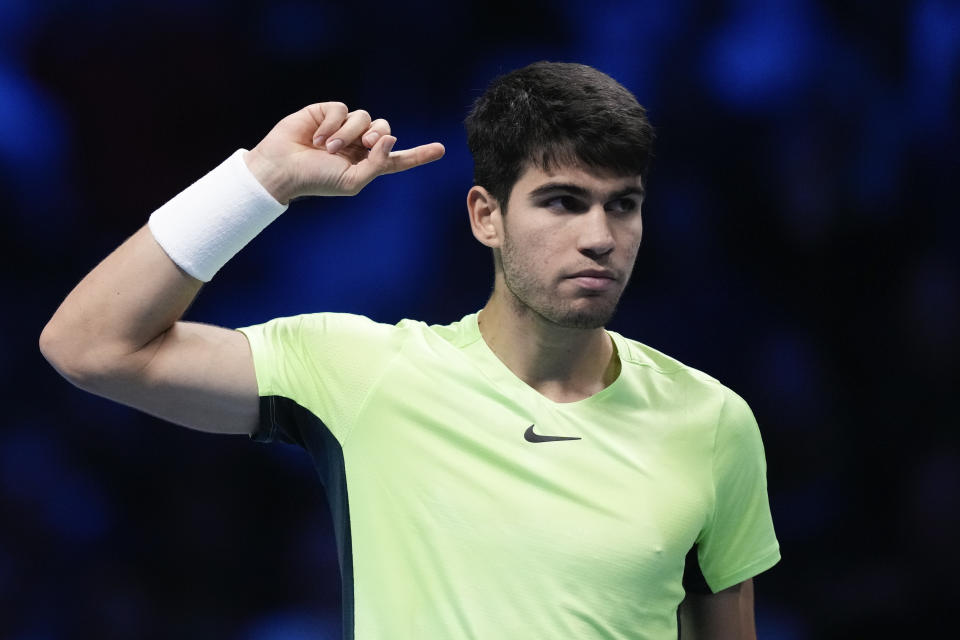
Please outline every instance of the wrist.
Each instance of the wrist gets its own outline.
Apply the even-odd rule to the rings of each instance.
[[[149,226],[154,237],[173,262],[190,275],[202,281],[209,281],[220,268],[288,207],[277,200],[256,177],[244,162],[246,151],[241,149],[234,153],[224,162],[154,212],[150,217]]]
[[[243,154],[243,159],[249,171],[265,190],[279,203],[283,205],[288,205],[290,200],[296,196],[293,183],[289,176],[289,172],[283,171],[273,162],[263,157],[264,156],[255,148]]]

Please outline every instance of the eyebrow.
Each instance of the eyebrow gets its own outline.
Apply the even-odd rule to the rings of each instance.
[[[584,198],[588,198],[592,195],[589,190],[577,184],[557,182],[548,182],[531,191],[529,195],[530,199],[535,199],[552,192],[561,191]],[[644,188],[635,186],[631,186],[609,193],[603,200],[607,202],[631,195],[638,195],[642,198],[645,194]]]

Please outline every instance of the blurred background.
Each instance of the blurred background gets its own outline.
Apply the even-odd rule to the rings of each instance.
[[[913,637],[948,621],[956,603],[960,525],[960,440],[957,414],[960,307],[958,172],[960,2],[670,1],[317,2],[304,0],[167,0],[163,2],[0,0],[0,240],[7,311],[0,315],[0,380],[5,408],[0,435],[0,638],[215,638],[276,640],[340,638],[339,577],[327,507],[309,458],[297,448],[190,432],[75,390],[43,361],[36,342],[42,327],[71,287],[157,207],[241,146],[250,148],[283,116],[310,102],[337,99],[390,119],[400,148],[440,139],[449,150],[442,162],[378,180],[356,198],[299,202],[206,285],[187,318],[233,327],[312,310],[350,311],[391,323],[407,316],[444,324],[482,307],[492,283],[489,254],[470,236],[464,205],[473,172],[461,120],[492,76],[540,59],[583,62],[605,70],[637,94],[659,132],[645,209],[645,236],[636,275],[612,327],[717,377],[749,401],[761,426],[768,458],[770,498],[784,561],[756,579],[758,635],[776,639]]]

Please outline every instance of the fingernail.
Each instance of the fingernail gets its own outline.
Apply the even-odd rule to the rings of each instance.
[[[318,135],[314,137],[313,142],[314,145],[319,147],[322,146],[327,136],[323,135]]]
[[[385,143],[385,152],[389,154],[392,150],[396,142],[396,138],[392,138]]]
[[[326,150],[331,154],[335,153],[341,149],[344,145],[343,140],[339,139],[333,139],[326,144]]]
[[[372,147],[380,137],[380,134],[376,132],[372,132],[367,134],[364,140],[367,147]]]

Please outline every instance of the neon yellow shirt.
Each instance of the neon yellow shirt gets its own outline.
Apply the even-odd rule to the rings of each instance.
[[[677,608],[685,593],[681,583],[686,553],[697,543],[700,569],[713,592],[732,586],[771,567],[781,558],[768,506],[763,448],[755,419],[744,401],[714,379],[641,344],[609,331],[622,364],[620,376],[601,392],[575,403],[553,403],[517,378],[485,345],[474,313],[451,325],[437,326],[406,320],[393,327],[349,314],[322,313],[280,319],[241,330],[250,340],[261,401],[261,427],[254,438],[298,443],[311,454],[327,491],[334,519],[344,590],[344,636],[355,640],[677,639]]]

